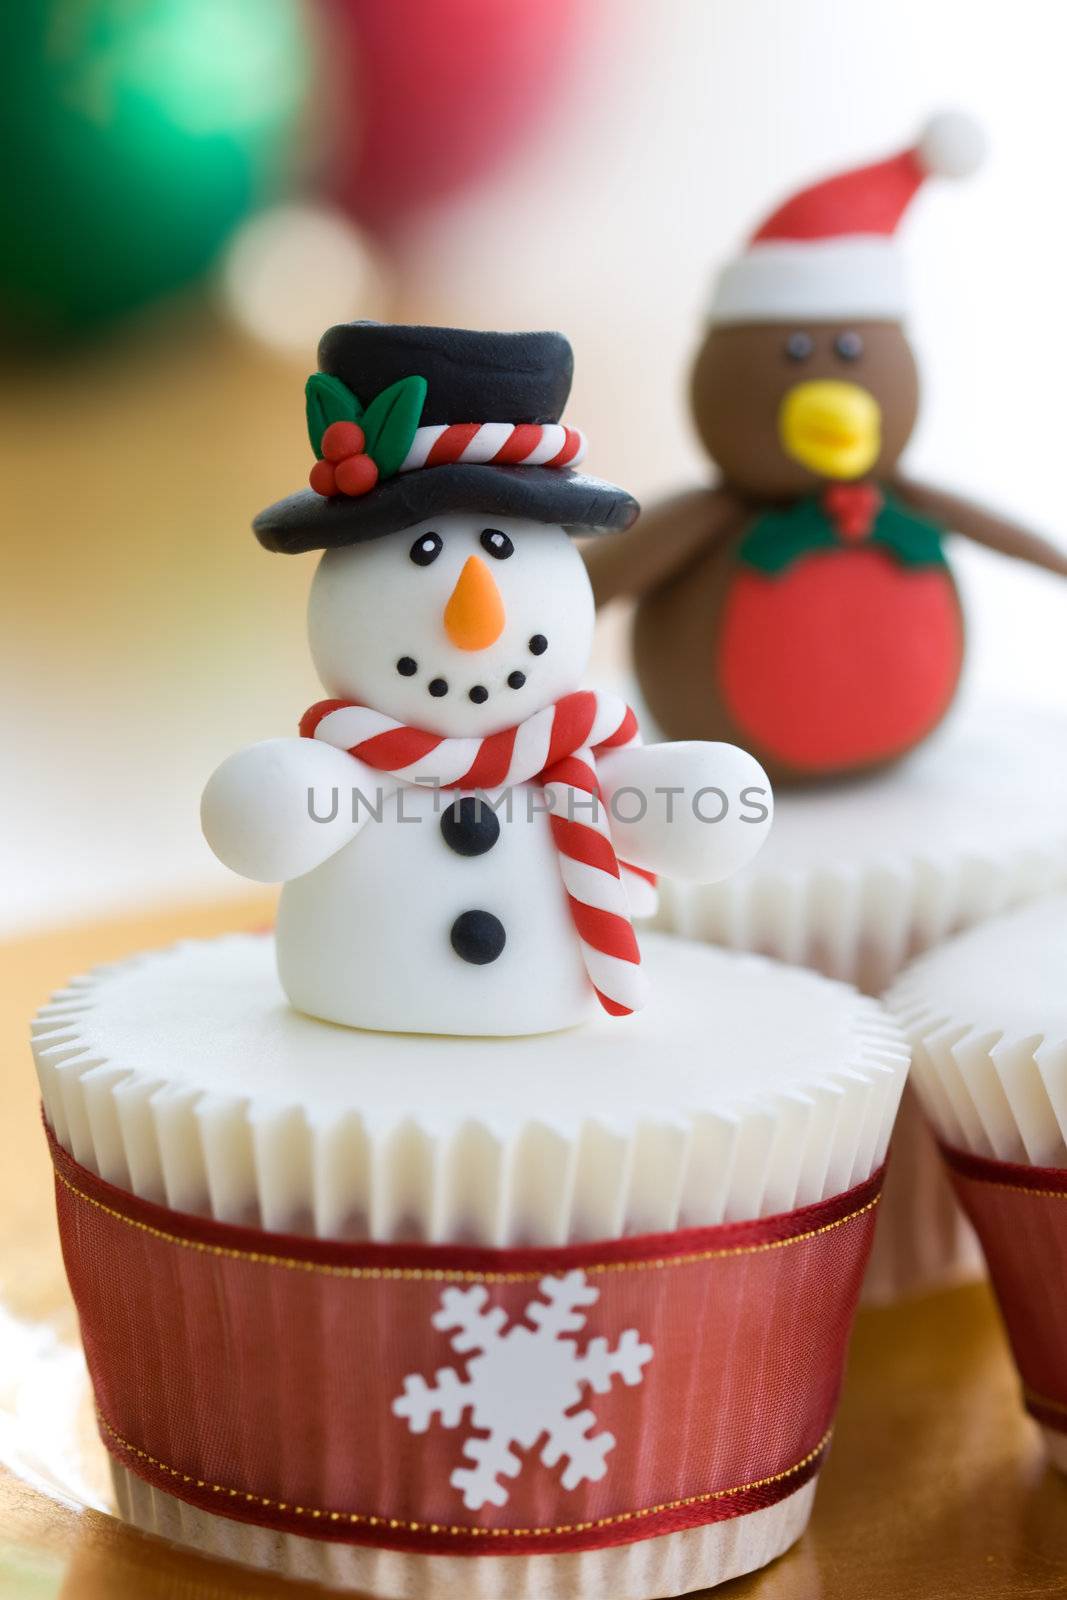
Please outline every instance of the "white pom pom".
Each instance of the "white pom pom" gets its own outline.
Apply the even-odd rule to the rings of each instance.
[[[982,125],[967,113],[947,110],[931,117],[922,132],[915,150],[927,173],[954,178],[969,177],[983,164],[987,151],[987,139]]]

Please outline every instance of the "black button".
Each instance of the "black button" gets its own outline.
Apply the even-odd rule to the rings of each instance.
[[[487,964],[496,960],[503,951],[506,940],[505,930],[500,920],[488,911],[475,909],[464,912],[453,923],[450,936],[452,947],[460,958],[472,964]]]
[[[500,833],[499,819],[495,811],[486,803],[475,796],[466,796],[457,800],[442,813],[440,825],[443,837],[449,848],[462,856],[474,857],[484,854],[496,844]]]

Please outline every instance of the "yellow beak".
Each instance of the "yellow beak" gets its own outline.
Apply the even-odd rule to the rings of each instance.
[[[793,386],[782,399],[778,418],[779,438],[786,454],[822,478],[853,479],[863,475],[875,464],[881,448],[881,414],[879,404],[867,390],[856,384],[837,380],[813,380]]]
[[[503,630],[506,618],[503,601],[489,568],[479,556],[471,555],[464,564],[457,582],[444,610],[443,619],[446,632],[451,642],[460,649],[473,651],[486,648],[495,642]]]

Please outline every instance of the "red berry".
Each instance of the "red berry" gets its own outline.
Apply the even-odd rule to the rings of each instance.
[[[364,430],[357,424],[346,421],[338,421],[329,425],[322,435],[321,444],[322,454],[326,460],[336,464],[351,456],[356,455],[363,451],[365,443]]]
[[[337,494],[337,486],[334,465],[326,460],[319,460],[312,467],[309,478],[310,485],[315,492],[325,497],[329,497]]]
[[[378,468],[373,459],[367,454],[356,454],[339,463],[336,468],[336,478],[337,488],[340,492],[350,496],[358,496],[366,493],[374,487],[378,479]]]

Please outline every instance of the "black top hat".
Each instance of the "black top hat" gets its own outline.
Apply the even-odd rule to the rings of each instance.
[[[524,465],[446,457],[461,450],[464,434],[456,425],[485,424],[512,424],[514,433],[498,427],[481,447],[483,454],[501,440],[501,453],[515,460],[532,450],[542,458],[565,431],[557,428],[571,385],[574,358],[568,340],[558,332],[502,333],[356,322],[330,328],[319,343],[319,373],[308,380],[309,432],[318,455],[324,430],[335,420],[359,423],[366,434],[364,449],[375,461],[379,477],[367,492],[339,492],[325,462],[312,476],[320,489],[303,489],[260,512],[252,525],[260,542],[269,550],[294,553],[370,540],[452,510],[527,517],[582,533],[625,529],[639,513],[636,501],[622,489],[562,465]],[[446,464],[410,465],[428,452],[447,424],[456,431],[435,445]],[[579,436],[567,429],[563,457],[576,450]]]

